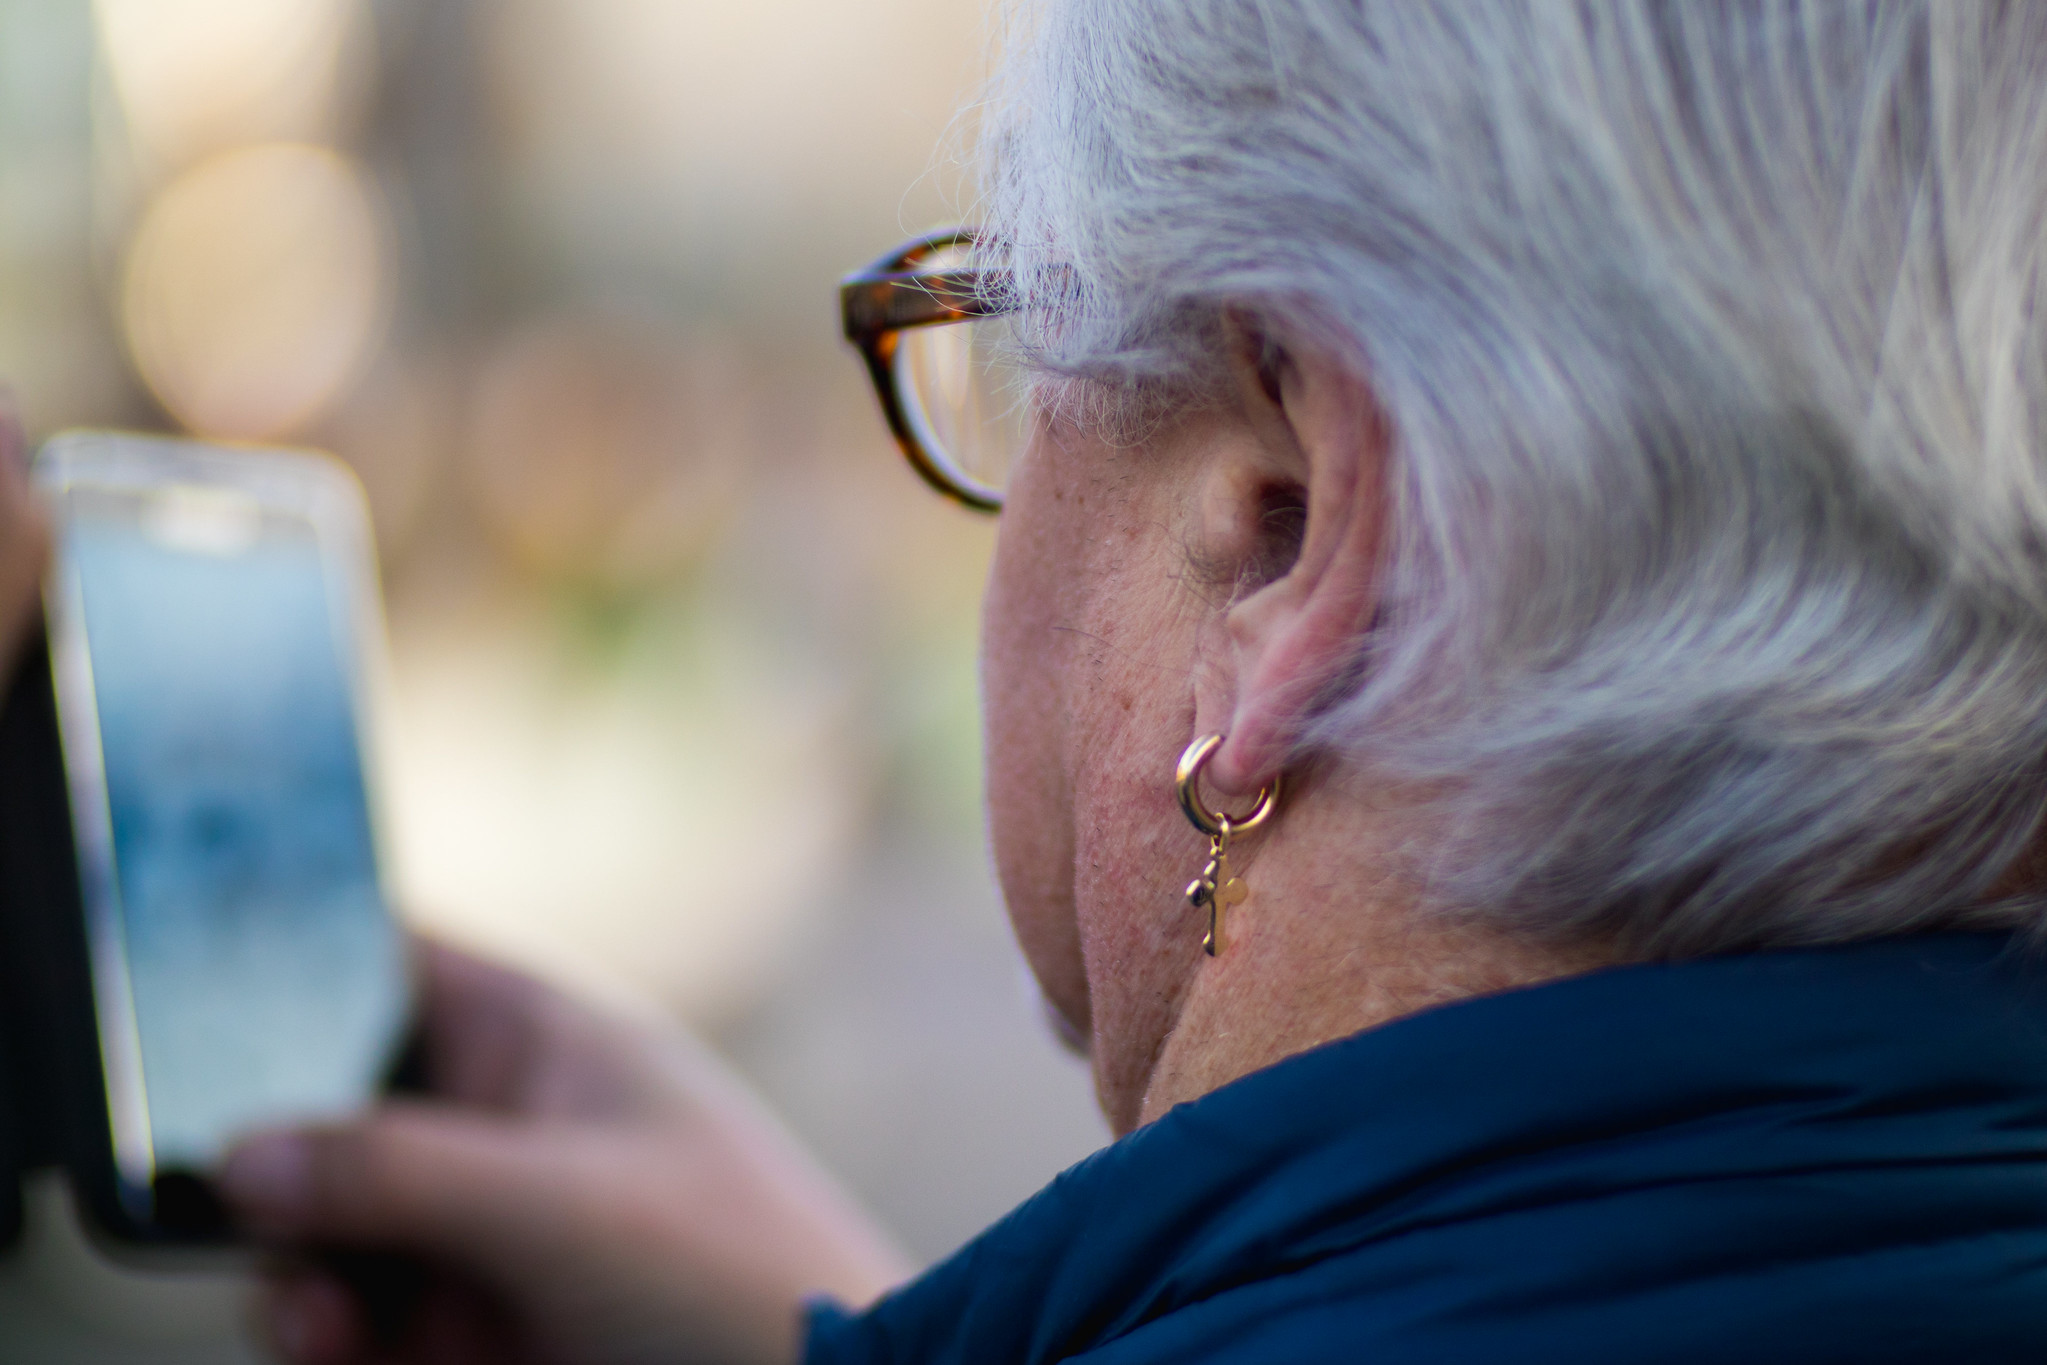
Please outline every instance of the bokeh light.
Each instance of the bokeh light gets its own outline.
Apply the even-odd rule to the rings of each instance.
[[[688,563],[729,515],[742,463],[751,454],[744,429],[753,387],[730,351],[710,337],[687,338],[649,321],[592,316],[551,319],[530,326],[492,347],[479,365],[465,447],[465,469],[487,527],[514,558],[535,572],[594,577],[619,586],[662,579]]]
[[[350,60],[363,50],[368,11],[346,0],[95,0],[94,6],[111,81],[133,137],[146,155],[171,167],[232,144],[258,140],[324,140],[341,120],[355,74]]]
[[[388,303],[386,230],[375,190],[357,166],[330,149],[302,144],[265,144],[218,154],[187,171],[160,191],[143,216],[128,253],[122,297],[126,336],[138,370],[162,404],[193,432],[225,438],[264,439],[290,435],[327,409],[363,364],[381,331]]]
[[[558,633],[513,600],[452,630],[445,619],[420,636],[401,624],[388,788],[396,817],[395,867],[400,894],[419,923],[546,971],[593,984],[624,983],[703,1024],[731,1019],[772,984],[792,942],[821,912],[833,869],[844,865],[860,823],[860,754],[846,742],[846,689],[830,678],[806,678],[779,666],[773,633],[725,604],[699,599],[639,625],[621,645],[626,665],[597,670],[564,666]]]

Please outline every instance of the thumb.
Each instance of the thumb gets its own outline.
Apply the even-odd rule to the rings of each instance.
[[[530,1187],[531,1135],[496,1119],[423,1106],[393,1104],[348,1125],[263,1134],[244,1141],[227,1158],[218,1181],[220,1191],[245,1228],[260,1237],[281,1242],[398,1249],[475,1263],[517,1231],[521,1211],[510,1193]]]
[[[27,445],[15,392],[4,381],[0,381],[0,479],[18,483],[27,462]]]

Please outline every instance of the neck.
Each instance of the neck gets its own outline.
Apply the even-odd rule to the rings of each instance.
[[[1290,1056],[1432,1006],[1589,971],[1614,959],[1601,949],[1562,950],[1425,915],[1408,889],[1385,876],[1386,862],[1364,853],[1377,841],[1301,840],[1310,821],[1295,821],[1291,850],[1274,840],[1245,871],[1252,894],[1229,924],[1221,954],[1200,959],[1174,1025],[1160,1050],[1142,1101],[1139,1122],[1148,1123],[1168,1109]],[[1301,844],[1352,850],[1348,856],[1322,857]],[[1362,898],[1336,897],[1335,888],[1368,887]]]

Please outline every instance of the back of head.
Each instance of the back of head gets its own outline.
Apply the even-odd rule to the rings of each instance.
[[[2047,239],[2047,5],[1915,3],[1550,4],[1348,0],[1039,0],[1013,15],[1010,58],[987,114],[990,224],[1003,236],[1043,363],[1122,395],[1207,383],[1220,309],[1247,308],[1285,345],[1327,348],[1369,382],[1395,436],[1396,531],[1380,624],[1360,643],[1357,681],[1298,738],[1303,753],[1432,793],[1423,877],[1437,907],[1545,938],[1608,937],[1634,955],[1686,954],[1970,924],[2039,924],[2040,900],[2001,892],[2047,807],[2047,318],[2035,305]]]

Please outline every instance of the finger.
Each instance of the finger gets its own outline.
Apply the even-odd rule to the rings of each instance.
[[[258,1136],[232,1151],[218,1179],[220,1190],[244,1225],[257,1235],[287,1244],[415,1251],[463,1265],[489,1266],[509,1238],[516,1240],[533,1213],[508,1192],[548,1188],[537,1170],[531,1134],[504,1121],[429,1106],[393,1103],[352,1125]]]
[[[403,1344],[402,1359],[443,1365],[519,1365],[532,1359],[525,1338],[499,1299],[477,1287],[450,1280],[437,1283],[419,1307]]]
[[[26,444],[10,390],[0,384],[0,687],[12,676],[14,661],[33,621],[38,586],[49,555],[50,531],[42,508],[30,492],[25,475]]]
[[[414,941],[422,995],[421,1019],[429,1078],[436,1093],[472,1104],[504,1109],[517,1105],[537,1047],[538,1012],[548,992],[535,979],[430,938],[420,937]]]
[[[422,984],[422,1037],[429,1089],[439,1096],[505,1114],[570,1114],[586,1118],[601,1112],[636,1111],[647,1079],[645,1050],[657,1030],[577,1001],[536,978],[430,939],[417,939],[415,956]]]
[[[11,386],[0,381],[0,478],[18,485],[27,462],[27,445],[17,397]]]
[[[348,1289],[336,1279],[319,1271],[295,1270],[274,1278],[258,1301],[259,1333],[281,1357],[295,1365],[343,1365],[364,1358],[369,1344],[358,1307]]]
[[[374,1365],[517,1365],[529,1358],[513,1318],[497,1297],[455,1276],[430,1278],[406,1319],[378,1332],[356,1286],[326,1268],[297,1265],[272,1272],[254,1307],[255,1336],[291,1365]]]
[[[28,564],[38,571],[47,552],[48,533],[44,509],[31,491],[27,477],[28,458],[27,441],[11,389],[0,382],[0,549],[5,549],[14,565]]]
[[[530,975],[429,935],[416,933],[413,940],[415,957],[430,995],[458,1008],[518,1004],[545,989]]]

